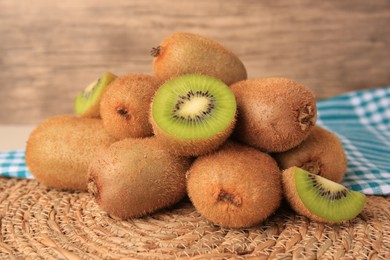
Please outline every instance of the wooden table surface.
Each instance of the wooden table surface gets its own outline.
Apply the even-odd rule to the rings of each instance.
[[[134,1],[118,0],[105,1],[101,0],[70,1],[50,0],[18,1],[12,0],[0,0],[0,124],[35,124],[52,115],[72,112],[74,96],[106,70],[121,75],[127,73],[152,73],[150,49],[175,31],[186,31],[201,34],[218,41],[238,55],[245,64],[250,78],[274,76],[289,77],[304,83],[313,89],[318,99],[333,96],[347,91],[390,84],[390,0],[324,1],[294,0],[267,1],[211,0],[184,1],[176,0]]]

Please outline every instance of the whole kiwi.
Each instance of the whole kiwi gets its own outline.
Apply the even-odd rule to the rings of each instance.
[[[235,130],[233,134],[234,138],[244,143],[258,148],[267,152],[280,152],[288,150],[300,144],[309,134],[317,118],[315,98],[313,92],[307,87],[293,80],[285,78],[258,78],[238,82],[230,86],[236,97],[238,113],[237,121]]]
[[[102,121],[99,119],[79,117],[67,115],[57,115],[46,120],[33,130],[28,139],[26,147],[26,163],[33,176],[41,183],[50,187],[68,190],[86,190],[87,186],[86,177],[89,165],[95,155],[96,151],[103,147],[110,145],[116,140],[108,135],[104,129]]]
[[[341,142],[335,134],[319,126],[314,126],[309,136],[299,145],[285,152],[273,154],[281,169],[284,170],[293,166],[296,166],[305,170],[313,174],[319,175],[335,182],[341,182],[347,169],[347,158]]]
[[[238,57],[232,52],[224,47],[219,43],[206,37],[196,34],[185,32],[176,32],[162,41],[158,47],[152,49],[153,61],[153,70],[156,76],[164,81],[185,74],[200,74],[215,77],[219,79],[228,85],[247,78],[246,68]]]
[[[261,222],[276,211],[280,204],[282,195],[281,173],[274,159],[269,155],[254,148],[242,145],[228,140],[221,148],[214,153],[198,157],[194,162],[190,168],[187,175],[187,191],[190,199],[199,213],[207,219],[223,227],[236,228],[250,227]]]
[[[88,173],[88,190],[95,198],[98,205],[111,216],[122,219],[140,217],[160,209],[168,207],[178,202],[186,196],[186,187],[185,174],[191,163],[190,159],[172,156],[159,146],[154,137],[148,138],[129,138],[118,141],[100,153],[91,164]]]
[[[149,122],[149,114],[151,99],[155,92],[160,87],[160,81],[154,76],[142,74],[126,74],[115,79],[109,86],[103,95],[100,105],[100,112],[105,128],[110,135],[118,139],[123,139],[129,137],[134,138],[152,136],[152,128]]]

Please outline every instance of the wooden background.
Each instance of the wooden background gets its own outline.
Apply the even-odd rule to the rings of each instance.
[[[249,77],[283,76],[298,80],[312,88],[319,99],[336,95],[347,91],[390,84],[390,0],[324,1],[294,0],[265,1],[259,0],[198,0],[194,1],[168,0],[147,1],[139,0],[87,0],[81,1],[65,0],[0,0],[0,124],[35,124],[50,116],[65,113],[72,113],[74,96],[106,70],[121,75],[127,73],[152,73],[149,50],[174,31],[188,31],[204,35],[218,41],[238,55],[247,67]]]

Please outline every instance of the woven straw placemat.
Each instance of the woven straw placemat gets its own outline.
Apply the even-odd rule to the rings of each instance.
[[[366,208],[357,218],[341,225],[329,225],[311,222],[307,218],[299,216],[283,205],[278,212],[263,223],[255,227],[247,229],[224,229],[214,225],[201,217],[187,200],[174,207],[143,218],[124,221],[113,219],[100,209],[89,193],[65,192],[47,188],[32,180],[23,180],[0,178],[0,211],[1,225],[0,258],[37,259],[41,258],[50,259],[179,259],[183,258],[202,259],[334,259],[390,259],[390,197],[379,197],[369,196]]]

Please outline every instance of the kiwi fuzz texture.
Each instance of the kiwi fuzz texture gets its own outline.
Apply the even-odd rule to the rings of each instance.
[[[240,228],[253,226],[263,221],[277,210],[280,204],[282,196],[281,179],[281,173],[274,159],[268,155],[254,148],[242,145],[229,140],[219,149],[215,152],[210,154],[198,157],[191,166],[187,174],[187,192],[190,199],[199,213],[207,219],[220,226],[231,228]]]
[[[86,178],[89,165],[98,150],[108,146],[116,140],[107,134],[100,119],[79,117],[68,115],[58,115],[47,119],[32,131],[28,139],[26,149],[26,163],[29,170],[38,182],[50,187],[66,190],[87,190],[87,185]]]
[[[236,122],[236,101],[233,93],[228,86],[218,79],[208,76],[203,75],[187,74],[168,81],[163,84],[154,95],[151,106],[150,121],[152,125],[153,132],[160,144],[171,153],[177,156],[197,156],[211,152],[219,147],[232,133]]]
[[[151,136],[153,134],[151,125],[149,122],[149,108],[152,97],[161,84],[159,80],[154,76],[141,74],[128,74],[119,77],[114,80],[104,94],[101,101],[100,112],[106,131],[112,136],[118,139],[122,139],[130,137],[135,138]]]
[[[324,223],[332,223],[310,212],[300,199],[295,185],[295,178],[294,171],[298,168],[296,167],[292,167],[283,171],[283,177],[282,181],[283,185],[283,190],[284,196],[288,201],[292,209],[299,214],[308,218],[314,221]]]
[[[128,138],[118,141],[99,153],[90,165],[88,173],[88,190],[95,198],[98,205],[111,216],[122,219],[140,217],[170,206],[178,202],[186,196],[186,185],[185,174],[191,163],[190,159],[174,156],[168,153],[159,146],[154,137],[148,138]]]
[[[290,204],[291,208],[299,214],[305,216],[313,221],[332,224],[334,223],[338,223],[352,219],[358,215],[363,209],[366,202],[366,198],[365,195],[359,192],[349,190],[342,185],[317,175],[312,174],[300,168],[294,166],[283,171],[283,188],[284,196]],[[339,200],[345,199],[349,196],[349,201],[344,203],[346,205],[336,205],[338,199]],[[318,213],[310,209],[311,205],[316,205]],[[329,203],[325,206],[323,202],[326,197]],[[345,218],[345,213],[350,216],[346,217]],[[299,174],[300,179],[296,178]],[[336,215],[342,215],[341,218]],[[305,206],[305,200],[307,204]]]
[[[247,74],[246,69],[243,63],[234,53],[227,49],[217,42],[206,37],[195,34],[184,32],[177,32],[164,39],[157,48],[153,48],[151,53],[154,57],[153,62],[153,70],[156,76],[164,81],[186,74],[200,74],[207,75],[218,78],[228,85],[238,81],[247,79]]]
[[[300,144],[309,134],[316,121],[317,115],[315,98],[313,93],[309,88],[290,79],[282,78],[261,78],[242,81],[236,83],[230,86],[236,97],[237,102],[238,114],[236,127],[233,136],[239,141],[267,152],[280,152],[288,150]]]
[[[276,160],[282,170],[295,166],[299,167],[311,173],[319,175],[335,182],[341,182],[347,169],[347,157],[340,141],[336,135],[328,130],[319,126],[314,126],[308,137],[299,145],[285,152],[274,154],[272,155]]]
[[[83,92],[78,95],[75,99],[74,106],[74,110],[77,116],[83,117],[100,118],[100,102],[103,95],[108,86],[117,76],[110,72],[105,72],[99,79],[95,81],[85,88]]]

